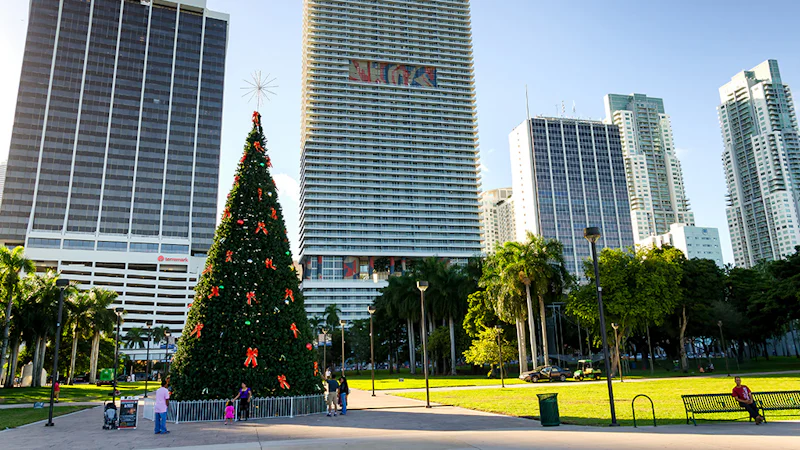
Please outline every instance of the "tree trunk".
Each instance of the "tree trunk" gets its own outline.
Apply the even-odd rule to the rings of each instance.
[[[650,334],[649,328],[649,324],[648,323],[647,330],[648,354],[651,376],[654,375],[653,353],[652,348]]]
[[[13,283],[9,283],[6,287],[7,297],[7,305],[5,315],[2,344],[2,348],[0,348],[0,371],[6,365],[6,354],[9,348],[9,339],[12,308],[13,304],[14,292]]]
[[[769,350],[768,348],[766,338],[763,342],[762,347],[764,351],[764,355],[767,362],[768,361],[770,360]]]
[[[454,325],[454,321],[452,315],[449,318],[449,326],[451,346],[451,375],[457,375],[456,364],[455,336]]]
[[[89,384],[95,384],[96,382],[97,368],[99,356],[99,347],[100,335],[99,331],[95,331],[92,341],[91,354],[90,359]]]
[[[542,335],[543,359],[545,365],[549,364],[549,346],[546,325],[546,315],[544,301],[541,295],[538,297],[539,303],[540,315]]]
[[[4,382],[4,387],[13,387],[16,373],[19,356],[20,339],[19,335],[11,341],[11,345],[9,349],[9,357],[7,362],[8,368]]]
[[[520,373],[527,371],[527,360],[525,336],[525,329],[524,324],[521,319],[517,318],[516,321],[517,341],[518,347],[518,356],[519,367]]]
[[[71,354],[70,367],[69,373],[67,381],[67,384],[72,384],[74,375],[75,365],[75,360],[77,352],[78,335],[77,330],[77,321],[73,325],[73,334],[72,338],[73,338]]]
[[[409,319],[407,321],[407,327],[409,342],[409,356],[410,370],[410,374],[416,374],[416,351],[413,320]]]
[[[42,336],[37,336],[35,340],[34,349],[34,353],[32,363],[32,376],[31,387],[41,387],[40,378],[41,380],[41,372],[39,364],[40,359],[42,350],[42,346],[41,344],[44,340]]]
[[[798,349],[797,338],[794,324],[794,320],[790,324],[792,332],[794,349],[796,358],[800,358],[800,351],[798,351]]]
[[[537,367],[538,356],[533,312],[532,305],[532,301],[530,291],[530,282],[525,285],[526,289],[526,298],[528,313],[528,322],[530,337],[530,342],[533,365],[534,369]]]
[[[688,359],[686,354],[685,345],[685,331],[688,323],[686,313],[686,309],[683,305],[681,318],[679,318],[679,324],[680,328],[679,335],[679,347],[681,366],[682,371],[685,373],[688,371]]]

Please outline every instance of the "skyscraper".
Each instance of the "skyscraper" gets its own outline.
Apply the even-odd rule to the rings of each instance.
[[[469,0],[449,0],[376,2],[304,0],[300,254],[304,270],[302,286],[309,315],[321,315],[325,305],[337,304],[346,320],[368,317],[367,307],[377,295],[387,276],[405,271],[407,259],[434,256],[461,261],[480,252],[478,149]]]
[[[625,178],[625,168],[618,126],[589,120],[561,118],[537,117],[521,123],[509,135],[514,205],[517,240],[524,241],[528,231],[546,238],[558,239],[563,245],[566,269],[583,280],[583,261],[591,256],[590,244],[583,236],[583,228],[596,226],[601,229],[602,237],[598,242],[599,247],[626,248],[634,245]]]
[[[794,252],[794,247],[800,243],[800,222],[797,217],[800,206],[800,143],[798,139],[798,124],[789,86],[782,82],[777,61],[768,60],[748,71],[740,72],[719,89],[721,103],[718,110],[724,147],[723,160],[728,191],[727,215],[736,266],[751,267],[763,260],[775,260]]]
[[[486,254],[495,251],[497,246],[516,239],[516,235],[514,227],[514,214],[512,192],[512,188],[500,188],[487,191],[481,193],[481,216],[482,238],[482,251]]]
[[[606,123],[612,123],[620,127],[620,135],[627,175],[627,186],[635,241],[639,242],[649,237],[669,232],[671,223],[694,225],[694,220],[685,191],[680,162],[676,156],[670,117],[665,112],[663,100],[640,94],[622,95],[610,94],[605,96]]]
[[[146,321],[170,327],[175,335],[181,332],[198,274],[215,229],[224,69],[229,16],[206,9],[204,0],[161,1],[99,0],[32,0],[0,220],[0,240],[9,245],[25,245],[27,255],[41,266],[57,269],[86,288],[96,285],[119,292],[119,304],[127,310],[125,329],[141,325]]]

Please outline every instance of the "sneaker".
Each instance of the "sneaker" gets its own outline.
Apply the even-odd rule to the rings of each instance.
[[[160,434],[168,434],[171,432],[169,431],[164,431]]]
[[[328,418],[329,417],[332,417],[332,414],[331,413],[327,413]]]
[[[760,425],[763,421],[763,417],[759,416],[757,416],[755,420],[756,425]]]

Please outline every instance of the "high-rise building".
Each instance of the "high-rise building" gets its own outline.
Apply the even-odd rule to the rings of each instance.
[[[694,226],[694,219],[685,191],[681,166],[676,154],[670,118],[665,112],[663,100],[641,94],[622,95],[616,94],[609,94],[604,97],[606,115],[605,122],[617,125],[620,129],[620,135],[627,175],[626,179],[634,238],[638,242],[651,236],[667,233],[672,223],[683,223]]]
[[[6,175],[7,169],[7,161],[3,161],[0,165],[0,206],[2,203],[2,198]]]
[[[634,244],[627,193],[625,167],[618,126],[595,121],[564,118],[537,117],[525,121],[514,129],[509,136],[516,231],[516,240],[524,242],[528,231],[546,238],[558,239],[563,245],[567,270],[583,280],[583,261],[591,256],[590,243],[584,238],[583,231],[585,227],[599,227],[603,236],[598,242],[598,247],[627,248]]]
[[[485,255],[496,250],[496,247],[501,245],[508,241],[512,241],[516,239],[514,223],[512,187],[489,190],[482,193],[480,198],[481,206],[482,246],[482,250]]]
[[[768,60],[748,71],[740,72],[719,89],[721,103],[718,110],[724,149],[722,157],[728,191],[727,215],[736,266],[751,267],[761,261],[775,260],[794,252],[794,247],[800,243],[800,221],[797,216],[800,205],[800,142],[798,138],[798,125],[790,89],[781,79],[777,60]]]
[[[368,317],[367,309],[389,275],[403,272],[406,259],[433,256],[459,261],[480,253],[479,162],[469,0],[402,0],[387,2],[304,0],[302,85],[300,255],[304,271],[302,287],[309,316],[321,315],[326,305],[337,304],[346,320]]]
[[[197,278],[213,238],[215,228],[225,56],[228,32],[228,15],[206,9],[205,0],[153,1],[107,0],[32,0],[0,220],[0,240],[9,245],[25,245],[27,255],[41,267],[60,270],[66,278],[80,282],[83,288],[98,286],[119,292],[117,304],[127,310],[124,329],[143,326],[146,321],[169,327],[174,335],[181,332]]]
[[[667,245],[674,247],[682,251],[688,260],[695,258],[713,260],[720,269],[724,267],[719,236],[719,232],[717,228],[702,227],[692,226],[684,224],[671,224],[669,233],[649,237],[637,243],[642,246],[653,246],[660,247]]]

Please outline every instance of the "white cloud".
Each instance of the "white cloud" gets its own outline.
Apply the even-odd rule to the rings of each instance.
[[[485,164],[481,163],[479,167],[480,171],[483,172],[490,172],[490,170]]]
[[[488,154],[491,154],[495,152],[495,150],[496,149],[492,148],[488,150]]]
[[[676,147],[675,152],[677,157],[680,158],[684,157],[689,154],[690,150],[685,148]]]
[[[280,194],[283,198],[287,198],[295,203],[299,202],[300,192],[299,183],[289,175],[281,173],[272,176]]]

